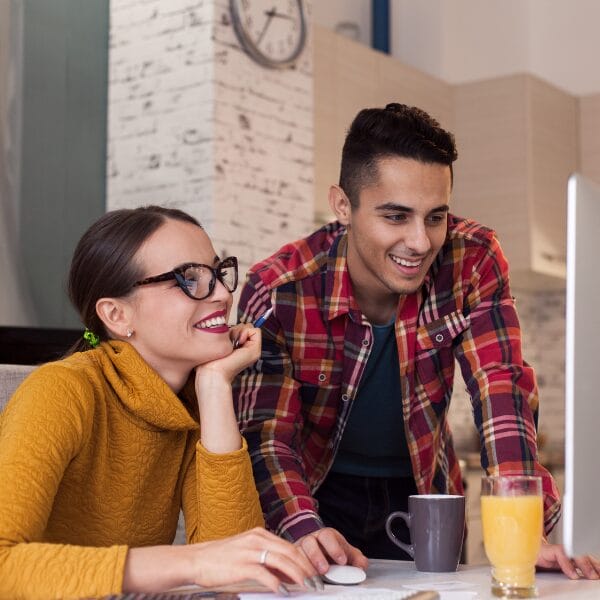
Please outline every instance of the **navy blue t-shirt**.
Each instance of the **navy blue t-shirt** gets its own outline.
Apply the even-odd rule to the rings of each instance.
[[[373,346],[341,440],[338,452],[331,470],[335,472],[353,475],[376,477],[407,477],[413,475],[403,422],[398,355],[394,330],[394,322],[381,326],[373,325]]]

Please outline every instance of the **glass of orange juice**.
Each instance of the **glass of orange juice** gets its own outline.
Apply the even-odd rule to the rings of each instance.
[[[537,590],[535,586],[535,563],[541,544],[543,529],[543,502],[541,477],[532,476],[492,476],[482,478],[481,503],[481,513],[484,545],[487,556],[492,566],[492,594],[497,597],[510,598],[528,598],[537,596]]]

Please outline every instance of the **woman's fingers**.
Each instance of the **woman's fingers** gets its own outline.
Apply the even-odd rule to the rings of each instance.
[[[243,349],[247,352],[250,359],[254,362],[259,359],[261,344],[261,334],[260,329],[248,324],[241,324],[235,326],[230,329],[230,336],[234,349],[237,350]]]
[[[249,326],[246,326],[239,335],[239,344],[231,356],[231,360],[237,360],[241,365],[239,369],[240,370],[255,363],[259,359],[261,350],[261,333],[260,329]]]
[[[263,566],[281,581],[282,580],[295,583],[303,587],[311,589],[315,592],[316,588],[312,580],[311,570],[307,572],[302,566],[295,561],[297,555],[292,558],[284,554],[274,550],[267,552]]]
[[[199,392],[200,379],[211,376],[211,374],[220,374],[229,384],[237,374],[257,361],[260,356],[261,346],[261,334],[260,329],[254,328],[248,325],[244,327],[240,334],[241,345],[225,356],[196,366],[196,374],[197,392]],[[233,334],[229,334],[232,342],[236,339]]]
[[[265,540],[266,544],[264,549],[261,553],[261,559],[264,556],[264,562],[265,566],[278,570],[300,585],[304,585],[304,581],[307,577],[312,578],[316,573],[314,567],[302,551],[289,542],[265,530],[262,530],[266,536]]]
[[[239,347],[244,344],[247,338],[245,331],[249,325],[243,324],[238,324],[230,327],[229,333],[234,349]]]
[[[263,585],[275,593],[282,595],[288,595],[289,591],[285,585],[277,575],[269,569],[263,566],[255,564],[248,564],[242,571],[246,574],[240,578],[240,581],[247,580],[253,580]]]
[[[239,347],[244,345],[244,343],[248,340],[250,331],[258,328],[254,328],[252,324],[237,324],[230,327],[230,337],[235,347]]]
[[[312,578],[316,575],[314,568],[300,550],[288,542],[259,527],[234,537],[197,545],[194,578],[197,583],[204,586],[212,586],[238,582],[247,579],[253,579],[263,584],[276,593],[286,594],[287,590],[282,584],[282,578],[313,590],[315,585]]]

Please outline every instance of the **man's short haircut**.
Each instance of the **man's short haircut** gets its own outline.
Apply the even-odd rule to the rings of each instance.
[[[358,206],[360,193],[363,187],[376,183],[378,176],[378,160],[397,157],[412,159],[421,162],[449,165],[452,177],[452,163],[457,157],[454,135],[442,128],[437,121],[424,111],[418,108],[392,102],[384,108],[370,108],[361,110],[351,124],[343,146],[339,186],[345,191],[353,208]]]

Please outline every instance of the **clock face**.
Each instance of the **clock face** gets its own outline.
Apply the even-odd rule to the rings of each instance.
[[[262,65],[275,68],[291,66],[302,51],[306,38],[306,26],[302,0],[230,0],[230,8],[235,31],[243,47],[250,56]]]

